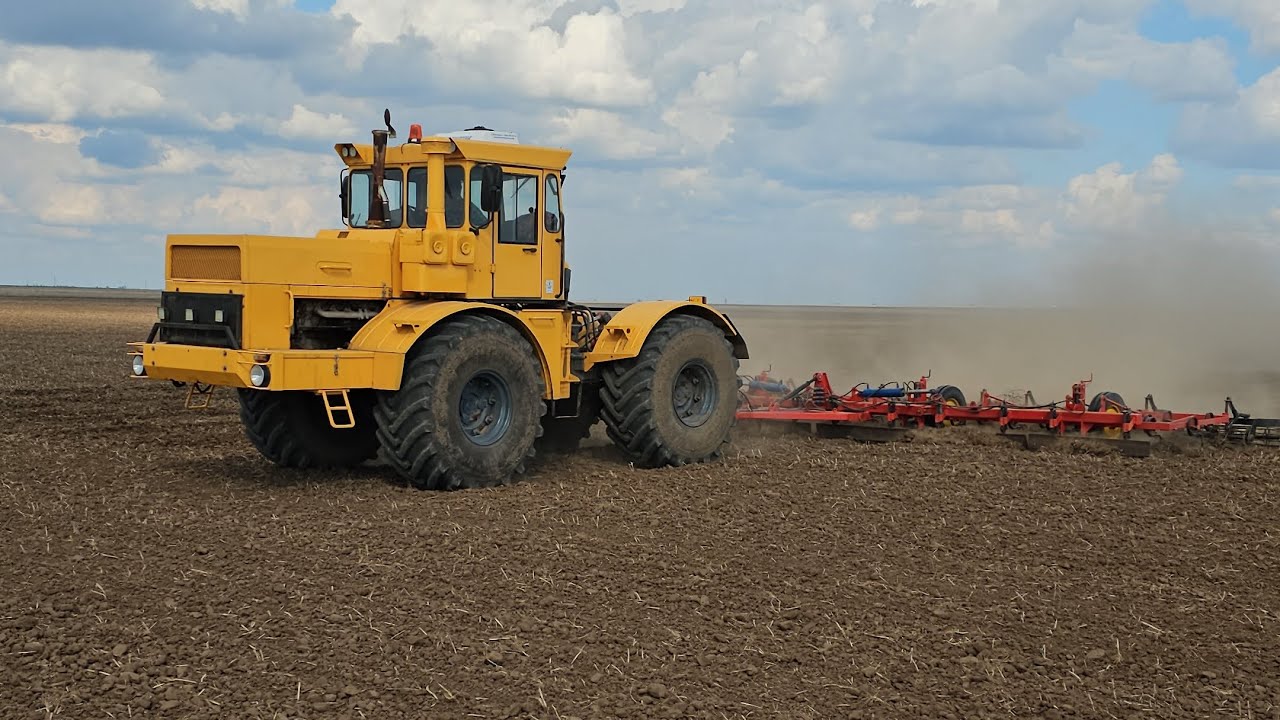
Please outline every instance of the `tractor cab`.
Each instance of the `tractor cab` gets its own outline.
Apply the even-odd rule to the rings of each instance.
[[[568,301],[569,271],[565,262],[561,192],[569,150],[520,144],[516,135],[481,127],[423,137],[421,125],[413,123],[405,144],[388,145],[396,135],[388,113],[384,113],[385,130],[374,130],[372,145],[341,143],[334,148],[346,166],[341,175],[341,213],[346,229],[336,233],[340,237],[359,237],[368,232],[394,232],[399,244],[398,293],[514,302],[524,305],[561,305]]]

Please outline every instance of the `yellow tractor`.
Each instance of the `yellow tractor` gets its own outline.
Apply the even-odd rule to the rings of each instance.
[[[402,478],[422,490],[500,486],[524,471],[536,453],[573,452],[598,419],[630,463],[645,468],[710,461],[722,456],[735,422],[739,361],[748,357],[744,340],[727,316],[709,306],[704,297],[616,306],[585,306],[569,301],[570,270],[566,263],[563,188],[570,150],[521,144],[513,135],[482,128],[423,137],[420,124],[411,126],[407,143],[388,146],[396,134],[384,110],[385,129],[373,130],[372,145],[341,143],[334,147],[343,164],[339,194],[343,227],[307,237],[240,235],[170,235],[166,242],[165,288],[148,339],[130,344],[132,375],[187,386],[189,407],[218,386],[236,389],[246,436],[262,455],[280,466],[306,468],[354,466],[379,456]]]

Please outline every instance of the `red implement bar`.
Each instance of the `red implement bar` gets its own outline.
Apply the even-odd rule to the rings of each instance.
[[[1148,395],[1143,408],[1131,408],[1119,402],[1113,394],[1100,393],[1091,401],[1086,401],[1086,389],[1092,378],[1075,383],[1063,401],[1039,406],[1028,393],[1025,404],[1013,403],[983,391],[978,402],[962,403],[960,393],[945,393],[947,386],[929,389],[926,376],[915,382],[877,388],[857,386],[844,395],[835,396],[826,373],[816,373],[811,380],[796,388],[769,378],[767,372],[746,380],[737,415],[740,420],[835,424],[864,424],[913,426],[942,425],[949,423],[994,423],[1002,430],[1027,425],[1062,434],[1074,430],[1084,435],[1098,429],[1110,436],[1128,436],[1135,431],[1150,433],[1196,430],[1231,424],[1231,413],[1184,413],[1159,409]]]

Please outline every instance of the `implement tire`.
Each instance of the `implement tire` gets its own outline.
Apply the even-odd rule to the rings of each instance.
[[[945,405],[957,407],[963,407],[968,404],[963,393],[958,387],[950,385],[942,385],[932,390],[933,399],[940,401]],[[960,420],[945,420],[941,423],[942,427],[963,425],[966,421]],[[940,425],[932,418],[925,419],[925,425],[929,427],[936,427]]]
[[[604,364],[601,394],[601,415],[609,437],[636,467],[651,468],[707,462],[722,457],[736,422],[739,364],[724,333],[707,319],[677,314],[662,321],[653,329],[637,357]]]
[[[466,315],[445,321],[420,340],[406,357],[400,390],[380,393],[374,412],[382,457],[402,479],[422,490],[449,490],[498,486],[510,482],[515,475],[522,474],[534,455],[535,440],[542,434],[541,418],[546,411],[542,368],[532,347],[518,331],[498,319],[481,315]]]
[[[374,395],[372,391],[349,391],[349,398],[355,418],[354,428],[337,429],[330,426],[323,400],[318,394],[306,391],[265,391],[240,388],[238,392],[241,419],[248,440],[268,460],[282,467],[306,469],[354,467],[375,457],[378,447],[373,416]]]

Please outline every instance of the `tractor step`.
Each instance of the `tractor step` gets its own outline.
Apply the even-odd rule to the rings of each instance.
[[[317,392],[322,397],[330,426],[335,429],[349,429],[355,427],[355,419],[348,392],[345,388],[341,390],[322,390]],[[339,422],[338,415],[345,413],[345,421]]]
[[[213,393],[216,388],[214,385],[204,385],[198,381],[188,386],[188,392],[184,404],[185,409],[207,409],[210,405]]]

